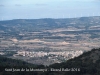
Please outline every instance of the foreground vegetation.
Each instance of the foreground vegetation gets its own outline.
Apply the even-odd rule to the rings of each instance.
[[[18,60],[8,58],[0,56],[0,75],[100,75],[100,48],[98,49],[93,49],[90,51],[84,53],[78,57],[71,59],[65,62],[61,63],[58,64],[58,63],[48,66],[38,65],[39,66],[31,64]],[[29,71],[28,70],[26,71],[27,70],[20,71],[16,72],[18,71],[12,72],[14,71],[7,71],[7,69],[12,69],[10,68],[19,69],[21,70],[22,68],[24,69],[28,68],[27,69],[33,68],[34,69],[46,69],[48,70],[44,72],[40,71],[42,72],[36,71],[31,71],[33,70]],[[61,68],[66,69],[66,68],[70,70],[68,71],[62,71],[58,70],[60,71],[54,71],[50,69],[63,69]]]

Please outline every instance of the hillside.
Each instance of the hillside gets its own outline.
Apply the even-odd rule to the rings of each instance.
[[[9,33],[9,30],[13,30],[17,32],[19,32],[19,30],[22,31],[26,30],[29,31],[36,31],[50,29],[61,28],[65,27],[65,28],[69,26],[80,27],[81,26],[85,26],[85,28],[88,28],[89,26],[93,26],[97,24],[99,25],[100,24],[99,19],[100,21],[100,16],[96,16],[92,17],[85,17],[75,18],[71,18],[57,19],[48,18],[40,19],[17,19],[4,21],[0,21],[0,30],[8,31]]]
[[[91,51],[83,53],[83,54],[78,57],[74,58],[62,63],[56,64],[51,65],[47,67],[44,68],[46,68],[49,70],[45,72],[24,72],[26,71],[22,72],[5,72],[3,69],[7,67],[11,68],[15,66],[17,66],[14,68],[19,68],[23,67],[23,68],[27,67],[25,68],[31,68],[29,67],[34,68],[43,68],[45,67],[41,65],[42,66],[35,66],[31,64],[26,63],[21,61],[11,59],[3,57],[0,56],[0,75],[100,75],[100,48],[98,49],[92,49]],[[59,70],[63,68],[63,69],[67,69],[65,72],[64,70],[62,71]],[[57,71],[53,71],[53,68],[57,69],[55,70]],[[59,71],[56,70],[58,69]],[[1,68],[2,67],[4,68]]]
[[[69,71],[71,72],[60,72],[63,74],[60,74],[60,75],[64,74],[62,75],[68,75],[66,74],[71,75],[100,75],[100,49],[92,49],[91,51],[84,53],[78,57],[75,58],[67,61],[67,62],[62,63],[58,64],[54,64],[49,67],[57,68],[61,67],[59,68],[70,68],[70,69],[74,68],[78,68],[80,71],[75,72]],[[57,74],[54,75],[59,75],[59,71]]]
[[[29,72],[31,73],[23,71],[22,73],[22,69],[25,69],[28,68],[26,69],[31,68],[44,68],[44,66],[40,65],[39,66],[28,63],[20,60],[16,60],[14,59],[8,58],[1,56],[0,57],[0,75],[35,75],[38,73],[36,72]]]

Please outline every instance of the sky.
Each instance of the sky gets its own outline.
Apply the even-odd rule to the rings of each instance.
[[[0,20],[4,20],[19,19],[32,19],[47,18],[68,18],[81,17],[96,16],[100,16],[100,0],[0,0]]]

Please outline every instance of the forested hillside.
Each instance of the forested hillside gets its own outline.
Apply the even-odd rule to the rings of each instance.
[[[57,64],[55,64],[45,67],[41,65],[38,66],[30,64],[27,63],[19,60],[16,60],[0,56],[0,75],[100,75],[100,48],[98,49],[92,49],[91,51],[83,53],[83,54],[78,57],[76,57],[65,62]],[[40,69],[47,69],[47,71],[43,72],[42,71],[40,72],[32,71],[32,70],[28,72],[27,70],[27,72],[25,71],[21,72],[23,71],[14,72],[10,72],[12,71],[8,72],[4,70],[7,68],[15,68],[19,69],[23,68],[27,68],[31,69],[29,68]],[[62,69],[64,70],[61,70]]]

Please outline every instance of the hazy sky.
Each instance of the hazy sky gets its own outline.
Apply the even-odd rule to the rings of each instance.
[[[70,18],[75,17],[90,16],[100,16],[100,0],[82,0],[84,1],[80,0],[0,0],[0,20],[18,19],[30,19],[45,18]]]

